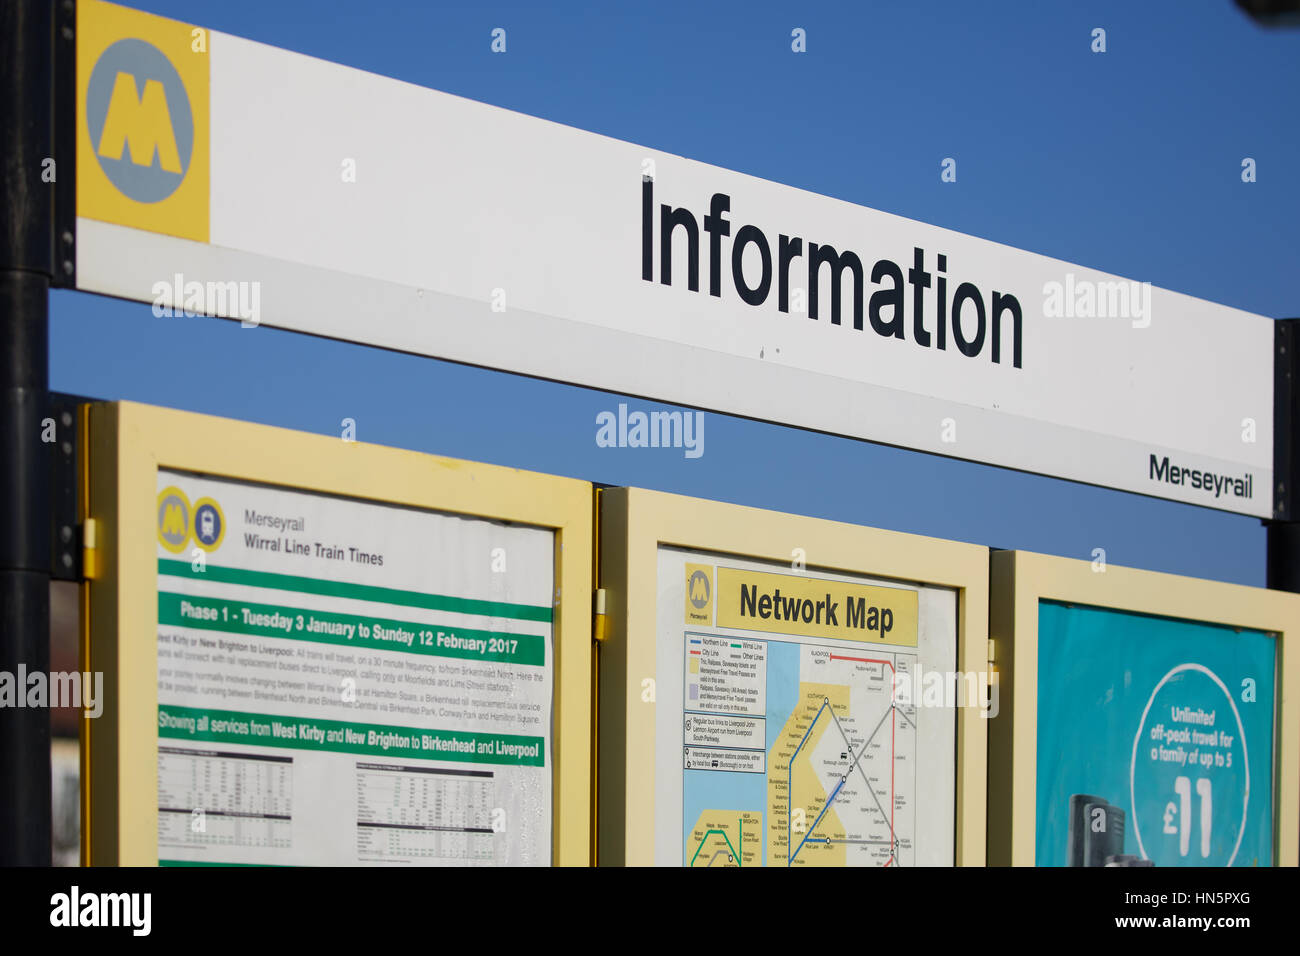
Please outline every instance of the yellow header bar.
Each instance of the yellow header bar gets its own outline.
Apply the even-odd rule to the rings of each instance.
[[[856,584],[791,575],[756,572],[718,567],[717,572],[717,626],[733,628],[909,646],[918,645],[918,592],[909,589]]]

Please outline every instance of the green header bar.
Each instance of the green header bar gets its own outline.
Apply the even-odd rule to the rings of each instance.
[[[544,666],[546,638],[540,636],[469,629],[446,624],[430,625],[360,615],[329,613],[294,607],[158,592],[159,624],[240,634],[282,638],[434,656]]]
[[[545,766],[544,739],[539,737],[464,731],[428,730],[397,726],[162,705],[158,706],[158,730],[159,738],[249,745],[443,761],[539,767]]]
[[[223,567],[207,564],[204,571],[195,571],[188,561],[160,558],[158,564],[158,574],[250,586],[302,592],[325,596],[379,602],[425,609],[551,623],[553,619],[553,607],[479,600],[367,585],[340,582],[286,574]]]

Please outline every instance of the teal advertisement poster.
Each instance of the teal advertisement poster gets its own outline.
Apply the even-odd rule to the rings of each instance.
[[[1267,866],[1273,863],[1273,776],[1276,641],[1271,634],[1096,608],[1039,602],[1036,865],[1044,866],[1154,865],[1159,866]]]

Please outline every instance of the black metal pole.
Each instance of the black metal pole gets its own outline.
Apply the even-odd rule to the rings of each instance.
[[[48,294],[53,274],[54,183],[48,177],[75,176],[75,169],[49,169],[53,150],[54,8],[50,0],[5,0],[0,5],[0,160],[3,170],[3,207],[0,217],[0,423],[4,457],[0,464],[0,680],[8,679],[12,695],[0,709],[0,865],[50,865],[51,857],[50,709],[28,705],[26,675],[49,672],[50,523],[47,446],[41,433],[48,406]]]
[[[1300,477],[1300,449],[1296,441],[1300,416],[1300,319],[1278,319],[1275,324],[1274,428],[1274,497],[1273,520],[1267,522],[1267,587],[1300,593],[1300,519],[1297,481]]]
[[[1293,522],[1269,522],[1267,529],[1267,584],[1268,588],[1300,593],[1300,524]]]

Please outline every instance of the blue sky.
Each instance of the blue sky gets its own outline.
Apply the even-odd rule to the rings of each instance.
[[[650,4],[353,2],[136,0],[131,6],[1067,260],[1265,315],[1300,316],[1295,281],[1300,240],[1300,136],[1293,99],[1300,86],[1300,30],[1265,31],[1224,0],[1072,4],[661,2]],[[50,382],[54,389],[107,399],[130,399],[328,434],[353,417],[361,440],[618,484],[629,484],[911,532],[1084,558],[1104,547],[1108,562],[1258,585],[1264,584],[1265,533],[1255,519],[713,414],[706,415],[704,457],[686,460],[680,449],[599,448],[595,415],[624,401],[641,410],[660,406],[619,396],[261,328],[252,335],[232,321],[154,318],[148,306],[59,291],[52,297]],[[958,182],[940,182],[942,158],[957,158]],[[490,32],[506,28],[508,53],[490,53]],[[790,31],[806,30],[808,53],[790,53]],[[1092,29],[1107,30],[1107,53],[1090,52]],[[1258,163],[1258,182],[1241,183],[1241,159]]]

